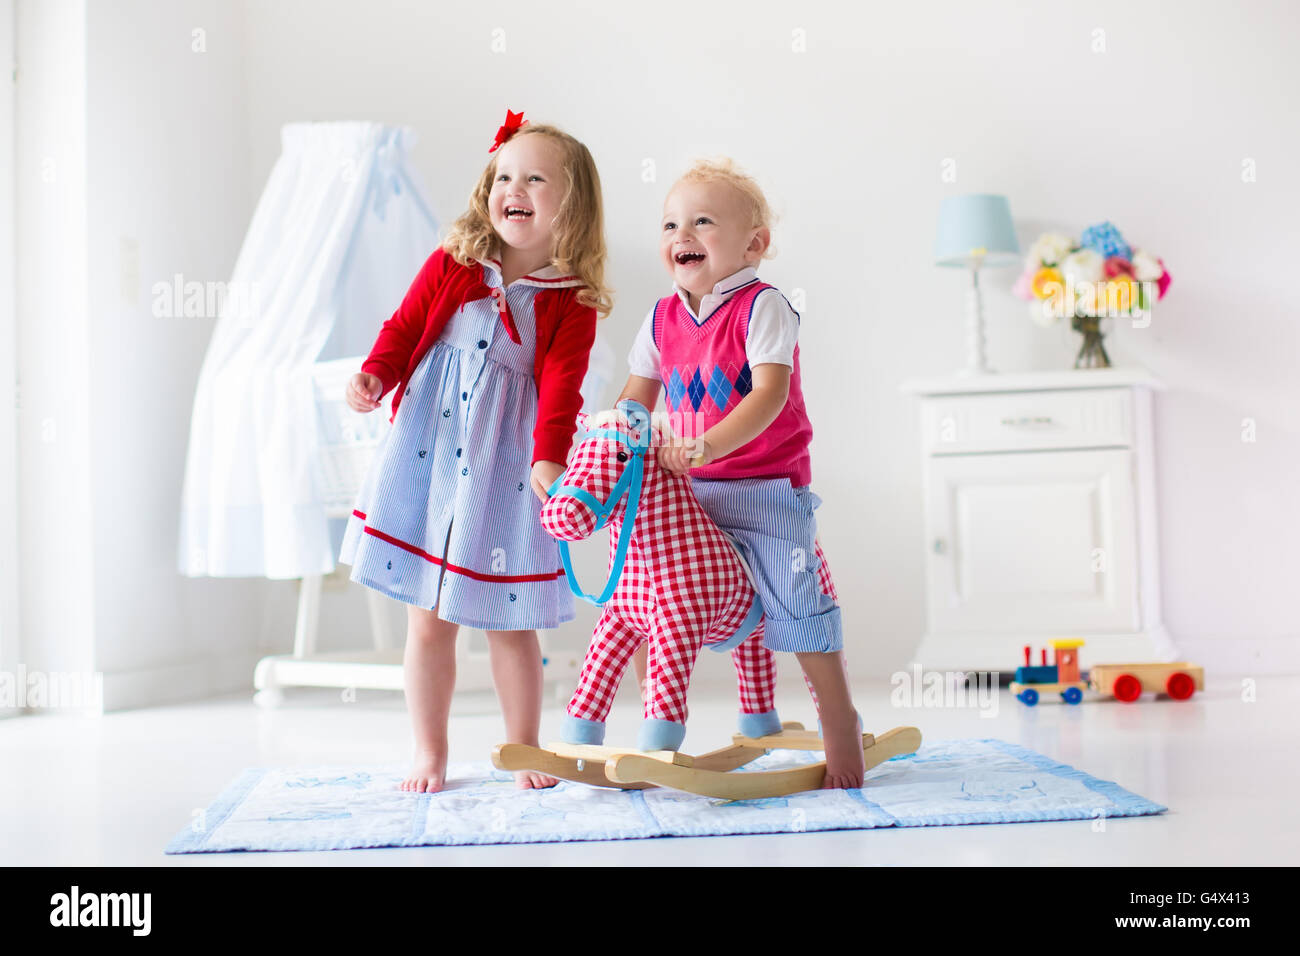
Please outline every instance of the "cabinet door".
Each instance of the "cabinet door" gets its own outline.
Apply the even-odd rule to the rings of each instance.
[[[1134,629],[1138,626],[1136,540],[1131,450],[1074,451],[931,457],[926,475],[930,627],[933,633],[1047,632],[1065,637],[1075,632]]]

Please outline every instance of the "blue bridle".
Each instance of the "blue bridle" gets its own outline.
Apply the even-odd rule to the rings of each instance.
[[[595,514],[597,520],[593,532],[605,526],[624,494],[628,494],[628,502],[608,579],[599,596],[588,594],[581,590],[571,563],[569,542],[562,540],[558,542],[566,577],[573,594],[602,608],[612,595],[621,576],[640,499],[649,439],[648,413],[640,430],[640,440],[634,443],[628,434],[607,428],[597,429],[587,433],[584,440],[593,436],[617,440],[629,450],[628,462],[604,503],[585,489],[575,485],[561,485],[567,471],[557,478],[547,491],[549,497],[563,492],[581,501]]]
[[[627,463],[605,502],[601,502],[585,489],[574,485],[561,485],[567,471],[557,478],[547,491],[548,497],[564,492],[579,500],[592,510],[597,519],[593,532],[605,526],[624,494],[628,494],[628,502],[608,579],[599,596],[588,595],[579,587],[571,562],[568,541],[558,541],[566,577],[573,594],[602,608],[615,591],[621,575],[640,500],[645,461],[650,439],[649,413],[641,403],[628,399],[618,405],[627,414],[630,428],[639,426],[639,441],[633,442],[629,435],[613,429],[597,429],[587,433],[586,437],[595,436],[617,440],[630,451]],[[755,591],[751,606],[745,618],[731,637],[724,641],[709,645],[710,649],[719,652],[730,651],[750,635],[764,613],[759,594]]]

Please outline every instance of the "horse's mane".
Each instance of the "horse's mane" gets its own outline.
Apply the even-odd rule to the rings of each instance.
[[[657,411],[651,413],[652,444],[659,444],[675,438],[675,433],[671,426],[669,417],[666,412]],[[588,430],[613,425],[628,425],[628,418],[621,409],[608,409],[596,413],[588,419]]]

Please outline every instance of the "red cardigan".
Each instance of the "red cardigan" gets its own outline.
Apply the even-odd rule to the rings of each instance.
[[[580,393],[596,331],[596,309],[579,304],[576,297],[580,287],[540,288],[534,298],[536,336],[534,378],[538,391],[538,411],[533,433],[533,463],[543,460],[566,464],[582,401]],[[394,315],[384,325],[361,371],[376,375],[384,385],[382,395],[397,387],[391,404],[394,418],[409,379],[448,321],[466,303],[491,296],[491,290],[483,283],[481,265],[463,266],[440,246],[426,261]]]

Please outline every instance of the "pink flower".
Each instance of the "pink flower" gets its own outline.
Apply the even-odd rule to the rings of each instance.
[[[1118,276],[1123,275],[1131,278],[1134,277],[1134,268],[1131,262],[1127,259],[1117,256],[1107,257],[1104,263],[1104,273],[1107,278],[1114,278]]]
[[[1158,260],[1163,271],[1160,277],[1157,281],[1158,289],[1158,299],[1163,299],[1167,289],[1171,283],[1171,276],[1164,267],[1163,260]]]
[[[1032,279],[1038,268],[1031,268],[1022,273],[1014,285],[1012,290],[1012,294],[1026,301],[1033,301],[1035,297],[1032,290]]]

